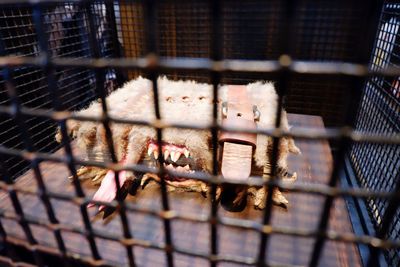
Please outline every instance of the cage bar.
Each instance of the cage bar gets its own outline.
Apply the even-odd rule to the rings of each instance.
[[[156,1],[150,0],[152,1],[146,1],[144,8],[144,18],[146,33],[145,32],[147,49],[147,56],[153,63],[158,53],[157,48],[157,42],[156,35],[157,31],[156,22],[156,8],[157,4]],[[172,242],[171,219],[164,215],[163,219],[163,223],[165,238],[165,253],[168,266],[174,266],[174,256],[173,252],[175,249]],[[161,178],[160,189],[162,203],[162,207],[164,214],[168,214],[170,211],[170,207],[168,194],[166,186],[165,177],[164,160],[162,156],[158,157],[159,169],[159,177]],[[162,120],[162,115],[160,111],[159,98],[159,94],[157,80],[158,73],[157,70],[151,70],[148,74],[151,82],[154,96],[154,106],[155,116],[157,120]],[[162,155],[162,128],[156,127],[158,148],[159,148],[159,155]]]
[[[90,244],[91,256],[80,259],[89,265],[118,264],[107,260],[99,245],[103,240],[114,241],[126,249],[128,264],[133,267],[140,262],[141,253],[134,253],[135,249],[152,249],[154,255],[165,255],[168,266],[179,265],[182,255],[208,262],[211,267],[228,263],[253,266],[297,266],[270,260],[275,236],[312,240],[308,266],[318,266],[325,257],[324,249],[330,242],[370,246],[369,266],[377,266],[380,250],[384,254],[388,265],[397,265],[400,245],[396,232],[398,221],[399,152],[400,137],[396,112],[399,108],[398,79],[399,73],[397,51],[400,5],[392,1],[364,4],[360,1],[317,2],[302,1],[274,1],[270,4],[254,0],[245,3],[222,1],[202,3],[191,1],[181,7],[175,1],[85,1],[71,2],[39,0],[26,9],[11,3],[3,9],[0,5],[0,23],[8,23],[1,18],[15,17],[16,25],[6,24],[0,31],[2,38],[0,65],[3,69],[0,83],[8,90],[0,91],[0,114],[7,119],[2,126],[12,122],[23,131],[5,142],[21,140],[15,147],[4,143],[0,133],[0,154],[8,159],[0,163],[4,182],[0,182],[0,192],[4,191],[11,200],[15,214],[0,211],[0,238],[6,242],[5,255],[0,247],[0,261],[18,265],[20,261],[12,250],[18,244],[3,226],[3,220],[15,221],[22,226],[26,239],[19,243],[34,254],[37,266],[47,265],[43,256],[50,252],[35,239],[31,227],[40,226],[50,230],[56,238],[58,251],[50,253],[64,259],[66,265],[73,265],[74,257],[66,247],[61,233],[74,234],[85,237]],[[217,186],[230,181],[218,174],[218,130],[240,131],[218,126],[218,87],[220,83],[243,83],[260,78],[277,80],[279,98],[275,128],[254,131],[272,137],[272,173],[270,181],[263,181],[258,177],[252,177],[244,184],[268,187],[266,207],[260,222],[220,216],[216,195]],[[191,174],[187,177],[211,183],[210,213],[206,215],[188,215],[173,208],[164,177],[171,172],[163,167],[163,158],[159,158],[160,167],[156,171],[141,164],[122,166],[118,163],[113,146],[112,123],[134,124],[153,127],[157,132],[160,154],[164,128],[210,130],[213,161],[212,173]],[[161,179],[159,209],[136,206],[122,199],[118,189],[116,200],[110,203],[92,202],[118,209],[122,224],[122,236],[101,232],[94,227],[86,207],[90,200],[77,176],[76,165],[95,166],[116,171],[116,185],[120,188],[118,172],[124,169],[139,175],[144,172],[157,172]],[[193,77],[210,81],[213,89],[213,123],[205,127],[194,126],[190,123],[166,124],[161,113],[157,76],[164,73],[175,79]],[[335,157],[329,181],[325,184],[286,184],[276,179],[279,141],[285,137],[294,137],[298,140],[331,141]],[[106,97],[115,87],[105,88],[105,81],[115,79],[120,86],[125,79],[125,72],[131,78],[143,72],[153,83],[155,122],[148,122],[110,117]],[[291,190],[291,194],[320,196],[324,199],[315,229],[275,225],[273,220],[272,193],[275,188]],[[80,160],[75,154],[67,132],[66,120],[93,121],[104,126],[111,162]],[[376,237],[364,232],[344,233],[329,228],[334,202],[346,196],[365,202],[368,214],[377,231]],[[256,247],[257,255],[233,255],[225,252],[223,237],[225,227],[254,232],[261,239]],[[206,224],[210,232],[206,252],[198,248],[181,248],[175,238],[180,235],[172,230],[181,221]],[[44,180],[42,167],[47,161],[65,164],[73,177],[74,196],[48,189]],[[282,105],[290,111],[321,115],[328,127],[321,129],[294,129],[288,132],[280,130]],[[131,231],[127,215],[132,214],[161,220],[164,242],[146,240]],[[53,211],[52,200],[63,200],[79,207],[83,228],[60,222]],[[45,206],[49,221],[25,215],[18,194],[37,195]],[[40,191],[18,188],[12,180],[22,173],[14,171],[30,161]],[[53,130],[56,121],[62,133],[65,156],[48,154],[58,148],[54,144],[44,147],[40,136]],[[102,116],[79,117],[72,111],[85,105],[98,96],[102,102]],[[354,169],[356,180],[351,189],[339,184],[344,167]],[[29,99],[31,93],[40,94],[43,90],[50,101],[38,104],[39,99]],[[24,34],[12,36],[12,31],[29,29],[28,25],[34,26],[34,31],[26,34],[26,40],[20,39]],[[46,130],[32,135],[30,125],[37,120],[39,126],[46,125]],[[53,26],[64,24],[71,32],[60,37]],[[240,36],[257,39],[247,46]],[[332,95],[332,101],[325,107],[316,102],[326,100]],[[247,23],[255,27],[244,32],[239,28]],[[128,27],[145,25],[144,33]],[[192,29],[207,29],[206,33],[194,34]],[[380,173],[384,179],[383,184],[373,177]],[[61,17],[71,15],[72,21],[64,22]],[[207,18],[209,23],[200,27],[198,23]],[[99,33],[101,26],[112,30]],[[186,18],[194,11],[198,17]],[[363,21],[368,21],[369,26],[363,29]],[[134,13],[139,15],[133,19],[127,16]],[[198,45],[190,42],[198,38]],[[302,103],[313,103],[307,108]],[[269,25],[265,30],[259,25]],[[23,81],[31,76],[33,81]],[[255,10],[249,17],[248,10]],[[266,51],[259,51],[266,44]],[[29,91],[37,83],[39,87]],[[354,41],[361,44],[355,48]],[[235,22],[236,15],[242,16]],[[65,79],[70,74],[71,81]],[[68,84],[73,90],[68,92]]]

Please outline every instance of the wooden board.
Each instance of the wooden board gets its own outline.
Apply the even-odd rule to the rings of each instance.
[[[296,140],[296,144],[302,150],[302,155],[291,155],[289,159],[289,170],[298,172],[298,184],[327,184],[332,166],[332,155],[327,141],[314,141]],[[324,201],[324,196],[301,193],[284,192],[290,203],[288,209],[274,207],[272,211],[272,225],[307,230],[316,230]],[[301,266],[308,265],[315,239],[281,235],[272,235],[268,244],[267,258],[270,263],[290,264]],[[219,254],[257,258],[260,237],[258,232],[219,225],[218,230]],[[180,220],[173,220],[171,224],[174,247],[205,253],[209,252],[210,228],[207,223],[196,223]],[[129,211],[128,217],[131,232],[136,239],[164,244],[164,233],[162,221],[156,217]],[[323,250],[320,266],[361,266],[358,250],[354,244],[339,242],[327,241]],[[170,206],[173,210],[185,215],[202,215],[207,216],[210,212],[210,202],[197,193],[169,193]],[[67,168],[61,164],[46,162],[39,164],[48,190],[74,195],[74,189],[67,179],[68,173]],[[50,199],[60,223],[84,229],[78,205],[70,202]],[[103,259],[112,264],[123,266],[128,264],[125,248],[117,242],[95,238]],[[334,201],[329,225],[329,229],[342,233],[351,233],[352,230],[344,200],[339,198]],[[134,197],[129,197],[128,202],[139,207],[161,210],[161,201],[158,186],[151,186]],[[137,266],[166,266],[165,252],[135,246],[134,251]],[[18,195],[26,214],[42,220],[48,220],[43,204],[37,196],[19,193]],[[81,255],[92,256],[86,239],[81,235],[64,232],[62,234],[69,252],[77,253]],[[320,128],[324,127],[321,117],[289,114],[289,123],[295,127],[305,127]],[[239,213],[232,213],[219,208],[218,214],[222,217],[237,218],[262,222],[262,211],[255,210],[249,205],[244,211]],[[32,230],[38,242],[46,246],[57,248],[53,232],[44,227],[32,225]],[[121,220],[117,217],[105,226],[100,220],[93,223],[95,229],[122,237]],[[174,253],[175,266],[204,266],[208,264],[206,260]],[[2,223],[8,235],[20,239],[25,239],[20,226],[14,221],[0,217]],[[33,173],[30,171],[16,180],[16,187],[35,190],[37,186]],[[0,190],[0,211],[13,213],[13,209],[7,193]],[[90,196],[94,194],[96,188],[85,186],[85,193]],[[234,264],[224,262],[217,266],[239,266]]]

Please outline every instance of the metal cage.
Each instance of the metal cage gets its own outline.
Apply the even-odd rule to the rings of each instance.
[[[0,174],[0,200],[10,206],[0,205],[0,264],[7,266],[54,266],[60,264],[67,266],[147,265],[190,266],[242,266],[339,266],[340,259],[325,262],[327,242],[356,245],[359,258],[354,266],[398,266],[400,262],[400,222],[399,218],[400,174],[400,89],[399,52],[400,4],[395,1],[261,1],[257,0],[245,1],[152,1],[98,1],[16,0],[0,2]],[[110,123],[144,124],[140,121],[115,119],[109,116],[106,103],[107,95],[128,80],[143,75],[153,81],[156,121],[145,125],[156,128],[159,143],[165,127],[190,128],[187,124],[163,125],[155,79],[161,74],[173,79],[192,79],[213,84],[214,100],[218,95],[218,85],[222,83],[242,84],[256,80],[276,80],[279,108],[285,107],[288,112],[321,116],[326,127],[321,129],[309,127],[295,128],[288,132],[280,130],[281,118],[277,116],[276,129],[258,133],[273,136],[273,168],[275,170],[280,137],[290,136],[307,143],[328,141],[333,153],[333,164],[325,183],[298,183],[290,186],[274,178],[267,182],[257,179],[248,182],[269,187],[266,207],[258,221],[228,218],[220,214],[218,203],[210,200],[207,215],[188,215],[174,209],[165,182],[161,180],[158,210],[135,206],[120,199],[106,205],[118,208],[120,234],[104,232],[93,226],[86,206],[91,200],[77,177],[77,165],[92,165],[119,170],[113,145]],[[276,212],[272,205],[271,194],[274,187],[320,198],[314,229],[279,226],[273,223],[273,216]],[[66,121],[72,118],[83,121],[93,121],[104,125],[112,163],[83,161],[76,158],[66,127]],[[253,239],[248,241],[256,252],[252,257],[224,253],[225,240],[220,237],[227,227],[252,232]],[[176,221],[185,221],[190,225],[203,224],[199,229],[208,229],[207,252],[195,246],[176,246]],[[49,189],[43,165],[49,163],[63,166],[74,177],[71,192]],[[307,240],[307,249],[296,248],[297,254],[281,262],[273,257],[272,240],[276,235]],[[213,173],[195,177],[211,184],[214,200],[217,185],[224,181],[218,172],[217,151],[217,132],[224,128],[217,123],[217,111],[215,107],[213,125],[206,129],[211,131],[214,163]],[[351,232],[334,231],[330,226],[337,199],[345,199],[352,227]],[[132,230],[132,218],[145,224],[147,216],[153,218],[153,226],[163,230],[156,240],[147,241],[145,233]],[[56,202],[66,202],[81,218],[79,226],[59,218],[61,213],[54,208]],[[72,112],[86,106],[100,98],[103,114],[102,118],[77,116]],[[36,191],[15,184],[26,171],[33,173]],[[71,249],[66,242],[73,235],[90,250],[90,256]],[[113,253],[115,247],[122,247],[127,256],[122,263],[109,260],[103,255]],[[52,246],[39,239],[44,229],[52,234]],[[53,137],[57,126],[62,130],[63,144],[58,146]],[[25,195],[40,198],[41,208],[33,206]],[[37,217],[26,211],[32,208],[38,208],[47,218]],[[8,225],[21,229],[22,238],[14,236]],[[143,171],[143,165],[126,167],[133,171]],[[299,254],[307,254],[298,261],[292,259]],[[112,246],[103,245],[104,240],[112,242]],[[161,168],[158,175],[164,176],[165,171]],[[327,156],[315,154],[318,159]],[[285,246],[280,252],[284,256]]]

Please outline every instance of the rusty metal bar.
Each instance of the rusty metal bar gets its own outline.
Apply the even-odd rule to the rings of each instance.
[[[13,111],[12,115],[20,128],[24,143],[25,147],[29,150],[33,151],[33,147],[23,118],[24,115],[19,111],[21,106],[19,102],[16,89],[13,82],[12,74],[12,70],[7,67],[3,67],[3,76],[5,80],[5,86],[7,90],[7,93],[10,99]],[[28,241],[31,246],[38,244],[34,236],[30,227],[25,218],[24,212],[20,201],[15,190],[9,190],[9,196],[13,205],[15,213],[19,216],[18,222],[21,226]],[[44,266],[43,260],[41,255],[35,250],[32,251],[36,264],[39,266]],[[3,161],[0,161],[0,165],[4,176],[4,180],[8,183],[12,185],[13,181],[7,174],[6,169],[3,165]],[[0,32],[0,55],[4,55],[6,51],[5,50],[5,46]],[[37,163],[32,162],[32,167],[37,169]]]
[[[150,59],[150,64],[157,56],[157,11],[156,9],[157,1],[153,0],[149,0],[144,2],[144,13],[145,31],[147,54],[147,58]],[[158,158],[159,168],[159,177],[161,178],[160,189],[163,212],[168,213],[170,212],[170,208],[165,176],[164,160],[162,150],[162,128],[157,126],[156,129],[158,148],[160,157]],[[163,218],[163,223],[165,239],[165,253],[168,266],[173,267],[174,263],[173,251],[174,249],[172,238],[171,221],[168,217]],[[154,108],[156,120],[161,120],[163,115],[161,114],[160,109],[159,93],[157,81],[158,71],[156,68],[151,67],[148,71],[148,76],[152,83]]]
[[[34,5],[32,10],[33,14],[32,15],[36,31],[38,34],[38,38],[41,55],[46,59],[47,64],[43,66],[44,72],[47,78],[48,89],[51,97],[53,106],[56,111],[62,110],[57,91],[57,83],[55,79],[54,69],[50,61],[51,55],[47,44],[48,39],[45,27],[42,20],[43,15],[42,11],[42,7],[38,5]],[[72,152],[66,132],[65,120],[60,122],[60,127],[63,132],[63,141],[67,154],[71,156],[67,165],[74,177],[74,182],[77,195],[81,197],[85,196],[76,175],[76,170],[73,164],[73,159]],[[55,215],[47,194],[47,191],[39,170],[35,170],[36,177],[40,188],[40,194],[46,208],[48,210],[50,222],[54,225],[59,223]],[[95,241],[90,232],[92,231],[88,215],[86,211],[81,208],[82,216],[85,226],[89,233],[87,238],[90,245],[93,257],[97,260],[101,259],[96,246]],[[54,229],[54,233],[60,250],[67,265],[69,265],[66,255],[67,251],[60,231],[59,229]]]
[[[118,160],[116,156],[111,128],[110,127],[110,121],[108,113],[108,109],[106,99],[106,92],[104,87],[105,79],[105,74],[104,69],[100,69],[95,73],[96,81],[96,91],[101,100],[102,116],[102,124],[104,128],[107,145],[113,163],[118,163]],[[118,169],[115,173],[115,181],[117,189],[116,195],[116,199],[118,202],[119,209],[118,210],[122,224],[123,234],[125,238],[132,238],[132,235],[130,231],[129,226],[128,218],[126,214],[126,209],[125,205],[124,200],[121,194],[121,188],[122,184],[120,182]],[[96,30],[95,19],[92,12],[93,12],[91,3],[84,4],[84,8],[88,16],[89,32],[89,45],[93,54],[93,58],[100,58],[101,56],[97,38]],[[126,245],[127,254],[130,266],[136,266],[134,254],[132,246]],[[84,204],[81,208],[85,208]]]
[[[71,257],[64,245],[59,231],[63,230],[86,235],[90,243],[94,260],[93,265],[104,264],[94,242],[96,237],[118,241],[127,248],[130,266],[136,265],[132,247],[137,246],[147,247],[165,251],[168,266],[174,266],[174,252],[209,260],[211,266],[215,266],[220,262],[229,262],[246,265],[275,266],[267,261],[268,239],[271,234],[280,234],[305,237],[314,237],[316,240],[309,265],[313,267],[318,265],[322,252],[324,241],[329,240],[366,244],[372,247],[369,266],[375,266],[379,249],[396,248],[400,247],[400,242],[386,240],[386,231],[397,209],[400,196],[399,187],[393,192],[372,192],[361,189],[345,189],[337,187],[339,170],[349,142],[363,142],[400,144],[400,135],[385,136],[362,132],[358,132],[351,128],[354,113],[350,112],[345,127],[339,128],[313,131],[308,129],[294,130],[289,133],[279,130],[281,109],[287,88],[286,80],[291,74],[349,76],[354,79],[354,88],[350,89],[355,104],[359,103],[360,97],[361,80],[376,75],[387,77],[400,76],[400,69],[391,67],[379,70],[370,70],[365,62],[359,63],[327,62],[309,62],[290,59],[290,32],[287,28],[293,16],[289,2],[285,0],[288,17],[282,49],[282,56],[276,60],[257,61],[239,60],[223,60],[222,53],[221,1],[209,1],[212,19],[211,54],[209,59],[197,59],[187,58],[169,59],[157,57],[156,0],[144,1],[148,52],[145,57],[136,59],[102,59],[97,46],[94,21],[91,12],[92,1],[75,1],[85,6],[89,19],[90,36],[89,40],[95,58],[86,59],[64,58],[51,58],[46,43],[46,32],[43,25],[41,7],[38,3],[47,2],[57,3],[62,1],[48,1],[34,0],[34,11],[33,15],[42,53],[37,57],[27,57],[21,58],[5,56],[4,47],[0,47],[1,53],[0,64],[4,69],[6,83],[12,103],[10,107],[0,106],[0,112],[13,115],[20,127],[28,152],[10,149],[0,146],[0,153],[20,156],[31,161],[40,190],[40,195],[48,213],[49,223],[25,217],[16,193],[25,191],[13,187],[10,179],[5,183],[0,182],[0,189],[8,191],[17,216],[10,218],[20,223],[29,241],[24,245],[35,254],[36,263],[41,266],[40,252],[47,252],[38,246],[29,227],[30,223],[41,225],[54,230],[59,249],[56,254],[67,259]],[[189,124],[164,125],[160,111],[157,75],[161,70],[205,70],[210,72],[214,100],[212,124],[203,128],[212,132],[213,162],[213,174],[202,174],[186,175],[190,178],[211,182],[211,211],[209,217],[185,217],[171,211],[165,181],[161,179],[162,212],[131,207],[122,201],[118,192],[116,201],[109,203],[100,203],[112,207],[121,206],[120,213],[124,235],[123,239],[98,232],[92,228],[85,205],[91,200],[86,198],[76,175],[75,164],[92,165],[113,169],[115,165],[105,162],[80,161],[74,158],[68,136],[65,121],[72,118],[84,121],[94,121],[102,123],[106,131],[106,138],[113,163],[117,163],[112,141],[111,122],[136,124],[154,127],[157,132],[157,142],[162,143],[162,130],[169,127],[184,128],[196,128]],[[246,184],[263,185],[268,187],[268,195],[262,223],[217,217],[216,186],[223,182],[228,182],[218,175],[217,148],[217,132],[222,129],[241,131],[238,129],[225,128],[217,124],[217,110],[218,88],[222,74],[228,72],[248,72],[275,73],[280,75],[279,88],[279,99],[275,126],[279,129],[258,130],[257,133],[273,136],[272,162],[272,179],[268,181],[259,181],[257,177]],[[314,140],[340,140],[340,148],[335,158],[334,168],[328,185],[287,185],[275,180],[279,139],[286,136]],[[111,118],[107,113],[106,96],[104,89],[104,69],[109,67],[145,70],[153,83],[155,122],[146,122]],[[381,230],[376,237],[337,233],[328,230],[330,210],[335,197],[348,195],[361,198],[378,197],[391,200],[385,214]],[[80,117],[61,110],[58,98],[54,73],[54,67],[87,67],[95,70],[98,94],[102,100],[103,117]],[[270,226],[273,188],[289,189],[295,192],[302,192],[322,195],[327,197],[320,218],[318,229],[311,231]],[[35,110],[23,107],[19,104],[13,83],[10,67],[22,65],[42,67],[45,71],[55,111],[49,110]],[[63,144],[68,157],[62,157],[35,152],[22,118],[27,115],[48,117],[59,122],[63,137]],[[257,259],[245,258],[218,254],[218,224],[253,230],[260,234],[261,242]],[[210,253],[199,253],[188,250],[175,248],[173,244],[171,224],[174,219],[180,219],[196,222],[209,222],[211,231],[210,242]],[[46,190],[38,163],[43,160],[65,162],[74,177],[76,196],[72,198]],[[126,210],[145,213],[162,219],[164,224],[165,244],[155,244],[143,242],[132,237],[126,215]],[[57,198],[69,200],[79,203],[86,230],[73,229],[65,225],[59,224],[50,203],[49,198]],[[137,165],[124,167],[123,169],[142,172],[147,171],[156,172],[162,177],[170,171],[163,169],[163,158],[159,157],[160,167],[156,170]],[[0,223],[0,240],[11,240],[5,233]],[[119,166],[116,170],[116,180],[119,189],[118,171],[122,170]],[[0,212],[0,218],[9,216]],[[0,161],[0,168],[5,168]]]
[[[222,23],[222,1],[218,0],[211,0],[209,3],[211,18],[210,59],[214,61],[222,60],[222,52],[223,50],[222,45],[223,41],[222,38],[223,34]],[[218,146],[219,148],[218,139],[218,86],[219,86],[221,77],[220,72],[211,71],[211,82],[213,90],[213,125],[210,129],[212,138],[212,156],[213,162],[212,171],[212,175],[216,176],[219,172],[218,153]],[[218,258],[218,228],[217,224],[218,218],[218,205],[216,197],[217,191],[217,186],[215,183],[211,183],[211,192],[210,203],[211,207],[210,212],[210,250],[211,256],[209,259],[211,267],[215,267],[217,263],[214,259]]]

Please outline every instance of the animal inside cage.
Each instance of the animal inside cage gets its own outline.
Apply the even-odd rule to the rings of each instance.
[[[280,0],[266,1],[172,1],[94,1],[1,1],[0,8],[0,264],[4,266],[206,266],[398,266],[400,262],[400,216],[399,212],[400,178],[400,89],[399,52],[400,4],[395,1],[284,1]]]

